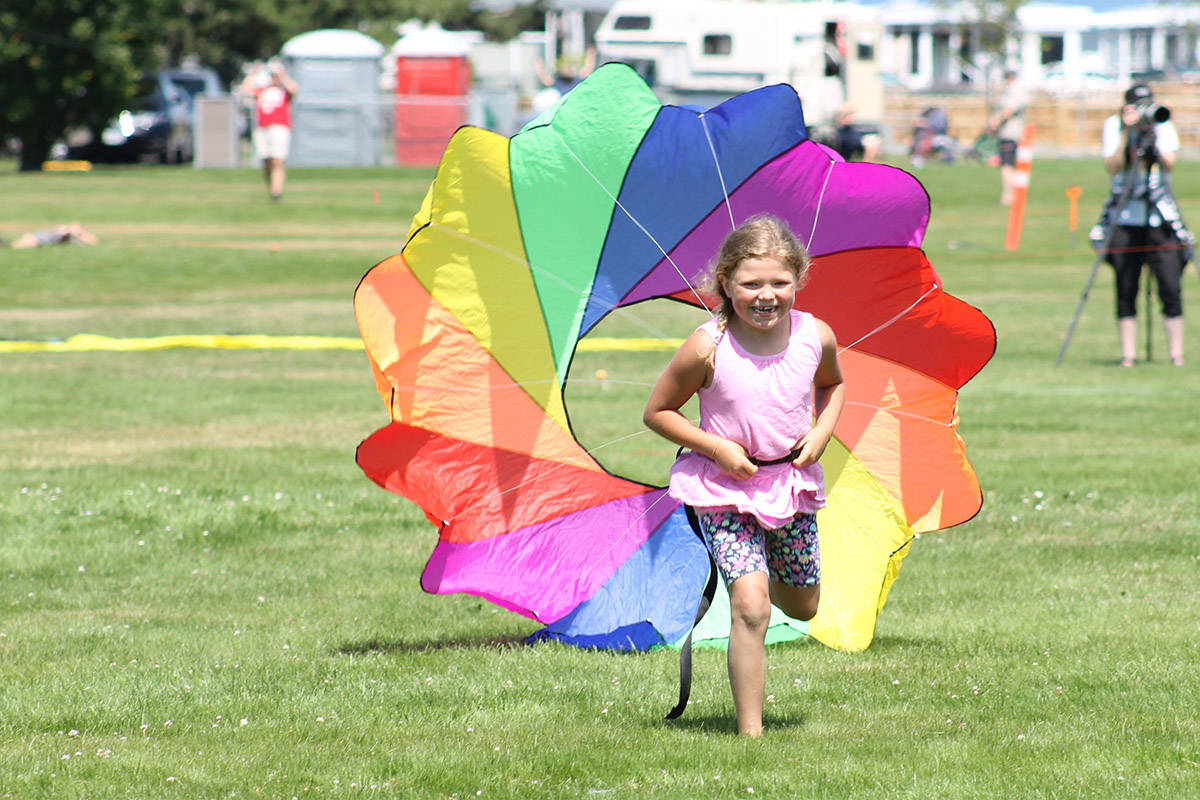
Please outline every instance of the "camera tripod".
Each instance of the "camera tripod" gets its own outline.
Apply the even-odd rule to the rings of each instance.
[[[1107,259],[1118,220],[1128,204],[1144,168],[1147,179],[1147,193],[1149,193],[1149,169],[1153,162],[1140,155],[1130,160],[1123,173],[1123,184],[1121,193],[1114,204],[1107,202],[1101,219],[1106,225],[1104,240],[1098,247],[1095,260],[1073,317],[1069,325],[1062,345],[1055,362],[1056,367],[1062,364],[1077,324],[1082,315],[1101,264]],[[1148,277],[1146,283],[1146,361],[1152,360],[1152,327],[1151,323],[1152,297],[1152,279]],[[1163,190],[1174,199],[1169,183],[1164,180]]]

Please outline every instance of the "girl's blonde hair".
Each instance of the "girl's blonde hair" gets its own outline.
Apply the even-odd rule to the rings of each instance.
[[[776,258],[795,275],[798,289],[804,285],[811,263],[807,250],[798,240],[785,223],[773,216],[764,214],[751,217],[736,228],[726,237],[704,283],[703,290],[721,301],[715,310],[722,333],[733,311],[731,301],[724,289],[724,285],[742,261],[749,258]]]

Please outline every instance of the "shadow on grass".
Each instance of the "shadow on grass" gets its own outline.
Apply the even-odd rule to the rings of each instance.
[[[690,733],[717,734],[737,736],[736,719],[732,712],[722,713],[706,713],[694,714],[690,710],[681,718],[662,722],[665,728]],[[797,729],[803,727],[806,722],[804,715],[799,713],[773,714],[768,709],[764,714],[763,722],[764,734],[768,736],[775,732]]]
[[[405,640],[385,640],[377,637],[357,642],[345,642],[333,652],[339,655],[362,655],[374,653],[388,654],[395,653],[407,654],[439,651],[483,649],[514,650],[532,646],[521,636],[448,640],[443,639]]]

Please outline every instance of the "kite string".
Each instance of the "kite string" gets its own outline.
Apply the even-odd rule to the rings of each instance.
[[[866,408],[876,412],[884,412],[892,416],[903,417],[932,425],[949,428],[955,427],[953,420],[945,420],[937,419],[925,414],[899,410],[897,406],[887,406],[877,403],[870,403],[863,401],[846,400],[844,405]]]
[[[591,179],[634,224],[646,235],[683,280],[699,303],[701,307],[712,314],[712,310],[697,291],[691,282],[655,237],[621,202],[588,167],[578,155],[570,146],[562,135],[555,131],[564,147]]]
[[[929,295],[940,288],[938,283],[934,283],[906,308],[849,344],[839,348],[838,353],[839,355],[889,327],[897,322]],[[806,248],[810,249],[816,233],[826,191],[834,168],[838,163],[831,158],[820,190],[814,215],[812,227]]]
[[[580,570],[585,574],[590,574],[603,561],[607,559],[619,542],[631,533],[634,529],[660,502],[670,497],[669,492],[664,488],[657,489],[659,496],[637,515],[618,536],[614,537],[607,548],[602,551],[593,562]]]
[[[564,288],[577,294],[583,294],[586,288],[574,285],[553,272],[535,265],[530,261],[484,240],[431,220],[428,227],[438,230],[449,236],[474,245],[497,254],[510,261],[557,283]],[[634,316],[635,321],[649,331],[663,338],[671,338],[669,333],[658,328],[640,317]],[[607,311],[613,311],[619,308],[618,305],[610,303],[602,298],[592,295],[596,302],[604,306]]]
[[[729,195],[720,162],[706,120],[705,112],[700,112],[698,117],[712,156],[717,175],[720,183],[724,199],[724,203],[728,212],[731,226],[731,231],[737,227],[732,209]]]
[[[835,162],[830,158],[830,163],[819,193],[811,230],[806,246],[806,250],[811,250],[813,240],[814,240],[826,190],[830,180]]]
[[[631,520],[624,530],[610,541],[608,547],[601,551],[591,563],[580,570],[582,575],[590,574],[600,564],[608,558],[613,551],[658,504],[670,496],[665,487],[650,489],[660,495]],[[499,492],[500,497],[517,490],[530,483],[544,479],[555,470],[575,465],[561,463],[537,476]],[[615,443],[648,433],[650,430],[642,430],[615,439],[585,451],[589,455]],[[466,509],[442,522],[443,528],[471,509]]]
[[[565,462],[559,462],[535,477],[527,479],[498,492],[497,496],[502,497],[535,482],[540,481],[553,472],[570,467],[578,469],[579,465]],[[609,446],[652,432],[648,429],[643,429],[608,441],[589,449],[584,449],[583,452],[599,464],[592,454]],[[470,506],[442,521],[444,526],[472,510],[476,506]]]
[[[492,381],[485,387],[472,386],[469,391],[488,391],[492,392],[516,389],[523,389],[540,386],[552,385],[556,386],[560,383],[556,377],[540,380],[513,381],[506,383]],[[418,384],[398,384],[389,382],[390,390],[407,392],[432,391],[441,391],[459,393],[465,391],[461,384],[422,383]],[[641,387],[651,387],[655,384],[648,382],[606,378],[596,379],[573,378],[571,384],[622,385]]]
[[[839,355],[843,352],[858,345],[865,340],[891,326],[904,317],[907,313],[915,308],[923,300],[932,293],[940,288],[938,284],[934,283],[908,306],[886,321],[882,323],[853,342],[842,347],[838,351]]]

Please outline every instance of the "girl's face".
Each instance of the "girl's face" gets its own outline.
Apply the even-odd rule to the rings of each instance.
[[[729,298],[735,315],[752,329],[769,330],[786,318],[794,303],[797,280],[792,271],[779,259],[769,256],[743,259],[723,284],[724,291]]]

